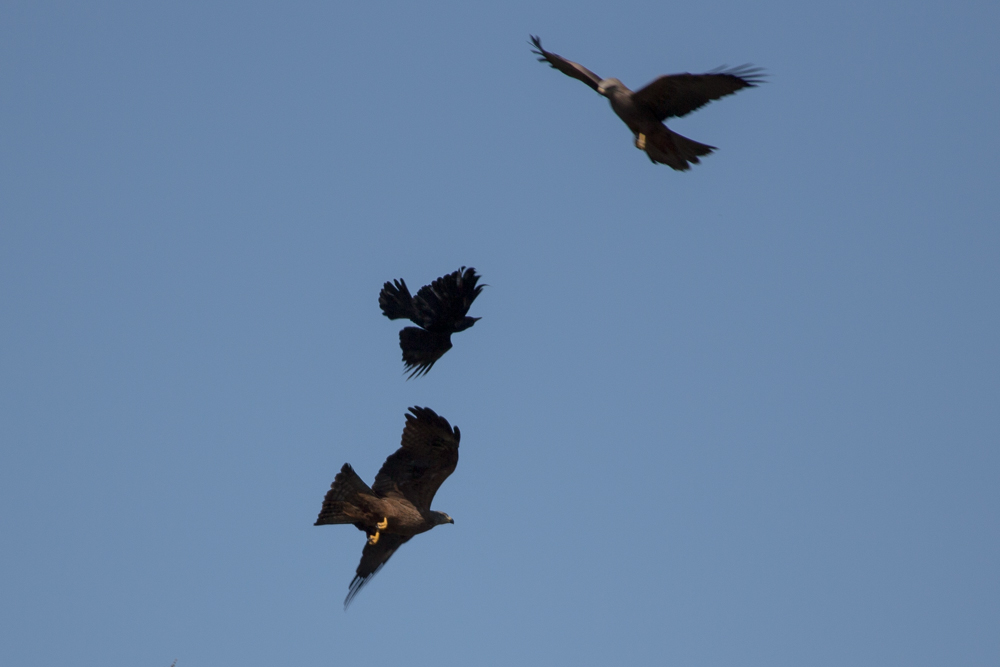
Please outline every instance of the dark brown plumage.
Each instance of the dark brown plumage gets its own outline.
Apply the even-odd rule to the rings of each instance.
[[[412,407],[407,415],[400,449],[388,456],[370,488],[346,462],[327,493],[315,525],[352,524],[370,536],[344,602],[345,609],[361,589],[385,564],[400,546],[416,535],[444,523],[455,523],[449,515],[429,509],[434,496],[443,482],[456,468],[461,434],[457,426],[452,428],[448,421],[428,408]]]
[[[400,331],[400,343],[405,372],[409,372],[411,378],[425,374],[452,347],[451,334],[466,330],[481,318],[466,316],[470,307],[485,285],[476,285],[479,278],[474,268],[462,268],[438,279],[420,289],[415,297],[411,295],[403,279],[386,282],[379,296],[379,304],[384,315],[390,319],[409,319],[420,327],[406,327]]]
[[[612,108],[634,134],[636,147],[645,151],[652,162],[665,164],[676,170],[683,171],[700,162],[700,157],[711,153],[716,147],[696,142],[672,131],[662,124],[666,118],[683,116],[710,102],[748,87],[754,87],[763,82],[761,69],[746,65],[728,70],[721,69],[703,74],[685,73],[661,76],[634,93],[616,78],[602,79],[585,67],[543,49],[539,38],[531,35],[531,41],[539,60],[569,76],[583,82],[603,96],[608,97]]]

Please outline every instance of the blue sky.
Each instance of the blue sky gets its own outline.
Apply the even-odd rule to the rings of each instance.
[[[0,663],[23,665],[326,665],[371,662],[447,665],[993,665],[1000,659],[1000,316],[1000,101],[997,3],[418,3],[11,3],[0,5],[0,623]],[[461,462],[434,502],[456,520],[406,544],[344,613],[341,605],[365,539],[353,527],[312,527],[325,491],[344,461],[369,481],[398,443],[407,407],[428,405],[462,429]],[[535,61],[525,40],[539,34],[547,48],[636,89],[661,74],[751,63],[767,68],[770,80],[670,124],[674,130],[720,149],[685,174],[649,163],[602,97]],[[424,378],[404,382],[396,332],[376,306],[381,283],[399,277],[415,288],[463,265],[476,267],[488,285],[470,314],[483,317]]]

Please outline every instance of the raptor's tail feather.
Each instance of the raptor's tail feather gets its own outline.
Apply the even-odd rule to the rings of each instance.
[[[650,160],[656,163],[665,164],[678,171],[684,171],[690,169],[690,164],[696,164],[700,162],[699,157],[710,154],[716,148],[711,146],[694,141],[672,131],[668,127],[663,127],[663,131],[647,138],[645,149]]]
[[[364,496],[370,496],[374,495],[372,490],[357,474],[350,465],[345,463],[341,470],[336,477],[325,497],[321,511],[314,525],[339,524],[347,524],[366,519],[366,515],[361,507]]]

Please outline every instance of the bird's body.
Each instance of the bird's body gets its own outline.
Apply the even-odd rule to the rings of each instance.
[[[438,525],[432,512],[428,510],[422,510],[405,498],[382,498],[364,483],[349,464],[345,464],[332,485],[331,490],[349,484],[354,487],[354,493],[336,494],[336,500],[328,496],[325,500],[324,507],[317,525],[341,523],[350,523],[370,535],[377,533],[405,535],[409,537],[425,532]],[[387,519],[389,520],[386,528],[378,529],[377,525]],[[358,479],[348,481],[352,475]]]
[[[662,76],[634,93],[616,78],[603,79],[584,67],[543,49],[539,38],[532,36],[531,41],[540,60],[569,76],[583,82],[608,99],[613,110],[633,133],[636,147],[645,151],[651,162],[665,164],[676,170],[683,171],[700,162],[699,158],[712,152],[715,147],[694,141],[672,131],[662,123],[666,118],[683,116],[715,99],[731,94],[745,87],[754,87],[762,81],[759,69],[748,66],[696,75],[686,73]]]
[[[400,448],[387,458],[371,487],[360,478],[349,464],[344,464],[327,493],[315,525],[352,524],[368,536],[361,560],[344,603],[346,608],[357,593],[384,565],[399,547],[414,536],[428,531],[438,525],[455,522],[447,514],[429,509],[439,487],[457,466],[460,431],[430,409],[415,407],[407,415]]]
[[[405,372],[410,372],[410,378],[427,373],[438,359],[452,348],[451,334],[463,331],[474,325],[480,318],[467,316],[469,308],[484,286],[476,284],[479,278],[474,268],[461,267],[458,271],[446,275],[423,287],[412,297],[403,279],[386,282],[379,296],[379,303],[384,315],[390,319],[409,319],[419,327],[405,327],[399,334]]]
[[[620,119],[627,124],[634,134],[644,132],[648,133],[653,130],[655,125],[660,123],[649,118],[643,117],[639,112],[633,99],[633,92],[617,79],[612,78],[602,80],[599,88],[608,99],[611,106]]]

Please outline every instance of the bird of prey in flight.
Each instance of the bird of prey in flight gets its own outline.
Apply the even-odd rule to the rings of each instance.
[[[433,499],[442,482],[457,468],[460,431],[429,408],[411,407],[407,415],[400,448],[387,458],[370,488],[348,464],[344,464],[326,495],[315,525],[338,524],[352,524],[367,534],[367,542],[344,603],[345,609],[362,588],[385,564],[400,546],[416,535],[427,531],[438,525],[455,522],[448,514],[429,509]]]
[[[661,76],[634,93],[616,78],[603,79],[581,65],[544,49],[538,37],[531,35],[531,41],[540,62],[547,62],[552,67],[573,78],[578,79],[609,99],[612,109],[634,134],[636,147],[645,151],[652,162],[668,165],[675,170],[683,171],[700,162],[699,157],[710,154],[716,147],[696,142],[672,131],[662,124],[667,118],[684,116],[712,101],[734,93],[743,88],[754,87],[763,82],[763,70],[747,65],[727,70],[718,70],[703,74],[684,73]]]
[[[404,318],[416,323],[419,327],[404,327],[399,335],[405,372],[411,373],[408,379],[425,374],[452,347],[451,334],[463,331],[474,325],[481,318],[467,316],[468,310],[485,285],[476,285],[479,278],[474,268],[461,267],[459,270],[439,278],[421,289],[412,297],[403,279],[386,282],[379,295],[379,304],[384,315],[391,320]]]

